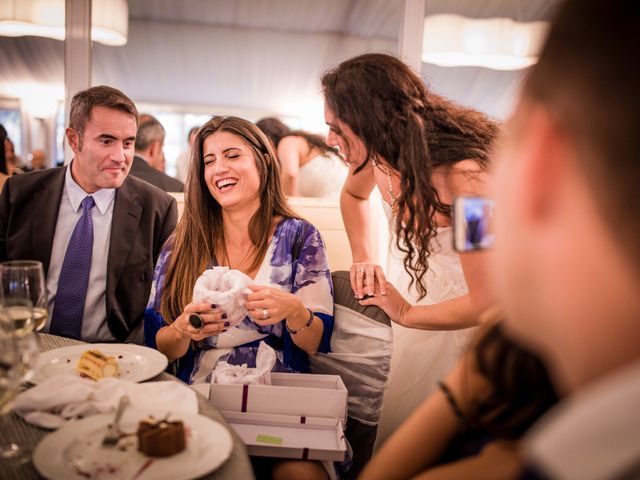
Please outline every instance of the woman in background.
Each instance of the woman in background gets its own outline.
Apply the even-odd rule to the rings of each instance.
[[[270,138],[276,150],[281,166],[282,181],[285,194],[291,196],[316,197],[338,197],[343,183],[348,173],[348,169],[335,149],[328,146],[320,136],[303,131],[293,131],[277,118],[269,117],[257,122],[257,126]]]
[[[486,288],[485,253],[472,253],[460,256],[454,251],[451,224],[451,207],[454,197],[460,195],[482,196],[486,190],[486,172],[490,147],[498,131],[497,125],[483,114],[460,106],[427,90],[422,80],[400,60],[385,54],[366,54],[345,61],[322,77],[322,85],[325,101],[325,119],[330,128],[327,144],[338,147],[349,165],[349,173],[341,193],[341,210],[352,251],[351,284],[362,305],[378,305],[393,319],[393,353],[388,387],[385,393],[377,443],[383,442],[436,387],[436,382],[450,372],[466,344],[469,327],[477,326],[480,313],[492,302]],[[380,266],[373,263],[369,241],[369,196],[376,186],[380,192],[393,236],[387,278]]]

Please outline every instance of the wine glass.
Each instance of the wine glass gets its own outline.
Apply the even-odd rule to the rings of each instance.
[[[16,346],[18,351],[17,368],[21,383],[27,383],[30,381],[34,374],[40,348],[38,340],[34,332],[25,332],[27,333],[14,334],[16,341]]]
[[[14,398],[18,391],[22,375],[21,372],[21,361],[19,348],[18,337],[14,333],[4,328],[8,325],[4,321],[4,312],[0,312],[3,317],[0,323],[0,422],[3,422],[7,413],[11,410]],[[0,445],[0,459],[11,459],[20,460],[29,454],[18,445],[10,441],[6,442],[4,440]],[[0,431],[5,432],[5,428],[0,427]]]
[[[42,263],[38,261],[9,261],[0,264],[0,299],[4,307],[7,320],[13,324],[13,329],[17,335],[42,329],[46,323],[48,312],[48,304],[44,272]]]

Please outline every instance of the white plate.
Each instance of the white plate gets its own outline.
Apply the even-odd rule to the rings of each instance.
[[[187,445],[184,451],[170,457],[160,458],[147,457],[137,451],[137,440],[135,435],[122,439],[117,447],[102,447],[101,441],[114,417],[113,413],[93,416],[67,424],[59,430],[48,435],[38,444],[33,454],[33,463],[42,476],[52,480],[85,480],[89,478],[100,480],[159,480],[168,479],[175,480],[196,478],[206,474],[222,465],[230,455],[233,447],[233,440],[227,429],[217,422],[202,415],[178,412],[169,416],[169,420],[182,420],[187,430]],[[164,410],[143,411],[130,408],[126,410],[120,424],[120,430],[127,433],[136,431],[139,420],[151,415],[157,418],[165,418],[168,412]]]
[[[165,370],[168,364],[167,358],[157,350],[133,344],[87,344],[75,345],[42,352],[38,357],[33,377],[30,381],[35,384],[41,383],[56,375],[68,373],[75,373],[75,367],[82,353],[88,350],[96,349],[107,355],[113,355],[118,362],[120,371],[118,378],[134,382],[140,382],[152,378]]]

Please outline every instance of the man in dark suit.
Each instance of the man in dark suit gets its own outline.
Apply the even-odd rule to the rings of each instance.
[[[135,155],[130,174],[140,178],[150,183],[167,192],[184,192],[184,184],[178,180],[167,175],[164,172],[165,161],[163,148],[165,136],[165,130],[157,119],[149,115],[143,115],[138,129],[135,144]]]
[[[75,155],[70,165],[16,176],[8,180],[0,196],[0,260],[32,259],[41,261],[45,268],[49,303],[49,317],[44,331],[87,341],[141,341],[142,316],[148,300],[155,263],[163,244],[175,228],[177,217],[176,201],[164,192],[135,177],[128,176],[133,158],[138,115],[135,104],[121,92],[110,87],[99,86],[77,93],[72,100],[66,138]]]

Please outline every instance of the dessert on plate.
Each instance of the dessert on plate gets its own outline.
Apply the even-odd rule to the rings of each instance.
[[[94,349],[90,349],[82,353],[79,359],[75,369],[80,375],[90,378],[94,380],[99,380],[106,377],[114,377],[118,375],[119,371],[119,366],[115,357],[106,355],[98,350]]]
[[[137,433],[138,443],[138,450],[145,455],[152,457],[167,457],[178,453],[184,450],[186,446],[185,428],[182,421],[157,420],[153,416],[139,422]]]

